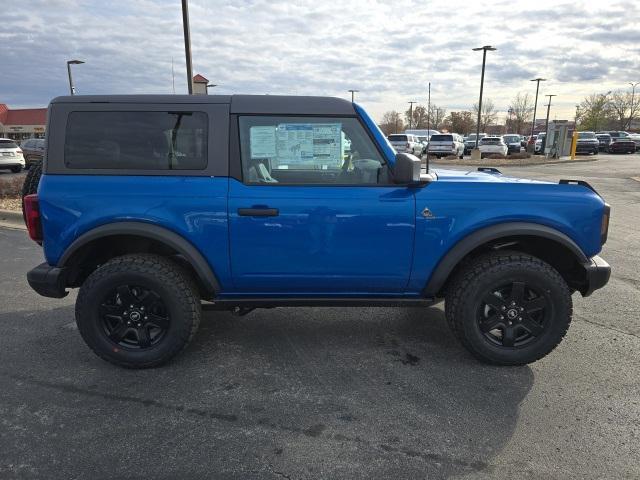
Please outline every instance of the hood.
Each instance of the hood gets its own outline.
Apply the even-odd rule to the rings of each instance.
[[[551,184],[555,182],[552,182],[518,178],[505,176],[498,172],[491,172],[491,173],[474,170],[466,170],[433,169],[432,172],[437,175],[438,181],[453,182],[466,182],[511,183],[526,183],[547,184]]]

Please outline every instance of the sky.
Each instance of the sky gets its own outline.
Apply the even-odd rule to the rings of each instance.
[[[491,98],[503,116],[517,92],[535,94],[535,83],[528,80],[538,77],[549,79],[541,85],[537,118],[544,118],[546,94],[554,94],[550,118],[573,118],[575,107],[587,94],[631,89],[629,82],[640,82],[640,1],[551,0],[467,1],[446,0],[428,1],[320,1],[238,0],[229,2],[189,0],[193,69],[217,85],[215,93],[326,95],[350,98],[349,89],[357,89],[356,100],[378,120],[386,110],[407,110],[409,101],[427,104],[427,83],[431,82],[431,102],[450,111],[465,110],[478,100],[482,54],[471,48],[492,44],[498,50],[488,53],[483,98]],[[77,94],[173,93],[187,93],[187,88],[180,0],[93,1],[67,0],[4,0],[0,36],[0,101],[13,108],[46,106],[51,98],[68,94],[67,59],[80,59],[87,63],[72,66]]]

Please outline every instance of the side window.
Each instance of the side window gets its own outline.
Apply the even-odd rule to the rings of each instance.
[[[240,116],[239,123],[241,158],[244,184],[295,184],[318,185],[329,184],[366,185],[385,184],[389,183],[387,166],[371,138],[356,118],[348,117],[326,117]]]
[[[104,111],[100,112],[79,111],[70,113],[67,122],[64,153],[65,166],[72,169],[172,170],[201,170],[207,167],[207,146],[208,122],[206,113],[186,111],[174,112],[140,112]]]

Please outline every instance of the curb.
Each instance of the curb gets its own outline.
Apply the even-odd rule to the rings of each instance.
[[[0,226],[10,228],[26,230],[26,227],[23,219],[22,212],[13,211],[9,210],[0,210]]]

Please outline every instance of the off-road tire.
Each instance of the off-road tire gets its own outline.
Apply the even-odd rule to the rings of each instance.
[[[119,366],[129,368],[149,368],[159,366],[167,362],[183,350],[189,343],[197,331],[201,316],[201,305],[196,284],[179,265],[167,258],[150,254],[133,254],[114,258],[91,273],[80,288],[76,302],[75,314],[79,332],[89,347],[102,359]],[[137,285],[151,289],[158,294],[166,308],[170,319],[168,328],[159,343],[138,351],[124,348],[113,342],[102,328],[99,308],[107,292],[120,284]]]
[[[445,315],[452,332],[471,353],[483,362],[499,365],[521,365],[535,362],[551,352],[563,339],[570,325],[572,313],[571,291],[562,277],[555,269],[545,262],[535,257],[517,252],[496,252],[481,256],[461,269],[447,288],[445,300]],[[484,295],[497,283],[510,281],[529,282],[544,291],[548,297],[550,312],[550,317],[543,332],[533,343],[520,347],[497,346],[488,341],[480,329],[476,316]]]
[[[31,194],[37,193],[37,191],[41,175],[42,175],[42,163],[33,164],[28,171],[23,184],[21,193],[23,218],[26,224],[26,217],[24,207],[24,197]]]

